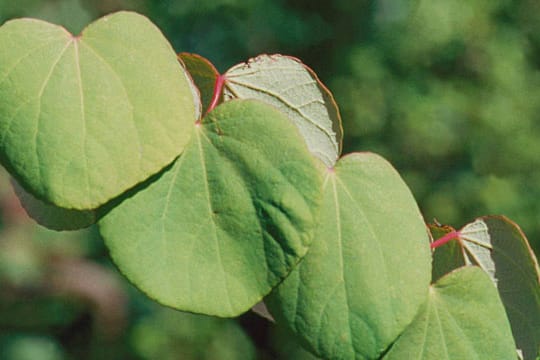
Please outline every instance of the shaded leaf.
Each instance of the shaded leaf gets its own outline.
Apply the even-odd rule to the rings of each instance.
[[[296,58],[280,55],[261,55],[244,63],[234,66],[225,73],[226,80],[224,90],[225,99],[237,98],[246,99],[253,98],[269,103],[284,112],[300,130],[311,152],[323,161],[327,167],[332,167],[340,155],[342,143],[342,131],[340,114],[332,95],[320,81],[313,71]]]
[[[84,210],[66,209],[50,204],[44,202],[36,198],[25,190],[14,180],[11,181],[16,194],[21,204],[29,216],[39,224],[53,230],[75,230],[84,228],[94,224],[97,220],[97,215],[95,210]]]
[[[317,357],[300,345],[296,338],[287,327],[283,326],[280,324],[273,324],[270,328],[270,335],[269,342],[275,356],[273,359],[286,360],[322,360],[321,358]]]
[[[467,264],[464,255],[463,249],[459,241],[450,241],[443,245],[434,249],[432,257],[432,282],[436,281],[443,276],[452,271]],[[434,239],[437,239],[452,231],[456,231],[450,227],[441,227],[432,225],[429,227]]]
[[[111,210],[99,223],[101,232],[115,262],[128,278],[151,297],[164,304],[182,310],[221,316],[234,316],[246,311],[256,303],[287,275],[305,253],[312,239],[320,201],[321,177],[297,130],[284,115],[272,107],[256,101],[237,100],[225,103],[213,110],[204,120],[202,125],[195,125],[193,138],[182,155],[158,180]]]
[[[328,359],[374,359],[379,357],[413,319],[419,308],[426,299],[431,276],[429,243],[426,228],[412,194],[393,167],[378,155],[367,153],[355,153],[339,160],[334,170],[325,170],[324,197],[320,220],[312,246],[304,259],[286,280],[264,300],[277,322],[286,324],[318,356]]]
[[[505,217],[499,216],[489,216],[480,218],[464,227],[460,232],[463,245],[469,262],[479,266],[487,272],[496,285],[510,321],[513,333],[518,349],[522,350],[525,360],[534,359],[539,355],[540,345],[540,272],[537,261],[524,234],[517,225]]]
[[[441,278],[431,288],[428,300],[417,315],[414,321],[400,336],[383,359],[388,360],[401,360],[405,359],[426,360],[496,359],[516,359],[515,345],[512,340],[511,331],[501,302],[495,289],[484,272],[476,267],[464,267]]]
[[[245,360],[256,359],[256,350],[250,339],[237,322],[231,319],[222,319],[176,311],[162,307],[151,313],[140,321],[135,323],[132,334],[133,346],[142,359],[180,360]]]
[[[159,30],[144,16],[128,12],[120,12],[102,18],[91,24],[78,36],[73,36],[63,28],[40,20],[20,19],[7,22],[0,29],[0,85],[0,158],[2,163],[23,186],[39,198],[64,208],[93,209],[149,177],[173,161],[182,151],[189,138],[198,100],[193,98],[188,78],[178,61],[170,45]]]
[[[219,73],[212,63],[207,59],[197,54],[187,53],[183,52],[183,53],[178,54],[179,59],[181,60],[194,82],[200,94],[202,106],[202,114],[206,113],[213,97],[214,87]]]
[[[432,281],[436,281],[443,276],[455,269],[466,265],[466,261],[463,255],[463,250],[461,246],[458,242],[452,241],[447,243],[436,249],[433,254],[433,258]]]
[[[98,220],[123,201],[131,196],[147,187],[155,181],[165,172],[171,168],[172,163],[158,173],[151,176],[142,182],[133,187],[99,207],[95,209],[84,210],[70,209],[63,208],[43,201],[36,198],[31,194],[25,190],[13,179],[11,180],[14,190],[22,206],[25,210],[28,216],[34,220],[39,224],[49,229],[58,231],[67,230],[75,230],[84,228],[96,223]]]

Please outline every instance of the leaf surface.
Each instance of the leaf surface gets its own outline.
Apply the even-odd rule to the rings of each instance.
[[[326,170],[323,190],[324,196],[320,221],[313,243],[307,255],[291,274],[265,301],[276,321],[286,323],[318,357],[330,359],[377,359],[413,319],[419,308],[426,299],[431,276],[430,263],[429,240],[424,223],[414,199],[408,188],[392,166],[378,155],[367,153],[357,153],[346,156],[339,160],[334,170]]]
[[[31,194],[26,191],[14,180],[11,181],[15,192],[22,206],[30,217],[39,224],[53,230],[75,230],[85,228],[93,224],[97,221],[97,214],[95,210],[84,210],[66,209],[47,203],[36,198]]]
[[[465,264],[478,266],[488,273],[497,288],[507,313],[518,349],[522,353],[525,360],[533,360],[540,354],[540,273],[537,260],[525,236],[517,225],[507,218],[502,216],[488,216],[479,218],[463,227],[459,232],[461,235],[457,241],[452,241],[434,250],[434,269],[438,269],[439,276]]]
[[[256,99],[269,103],[284,112],[299,129],[305,140],[311,152],[323,161],[327,167],[333,167],[340,154],[342,144],[342,131],[340,114],[332,95],[320,81],[314,72],[300,61],[292,57],[280,55],[261,55],[245,63],[234,66],[225,73],[225,82],[224,93],[225,101],[232,98],[249,99]]]
[[[192,139],[182,155],[159,179],[110,211],[99,223],[101,232],[116,264],[131,281],[151,297],[164,304],[182,310],[220,316],[235,316],[247,310],[256,303],[287,275],[305,253],[312,239],[321,198],[321,177],[310,154],[296,129],[284,115],[268,105],[252,100],[235,100],[220,105],[205,118],[202,125],[194,126]]]
[[[468,264],[464,257],[464,251],[459,241],[450,241],[438,247],[433,250],[432,271],[432,282],[436,281],[443,276],[452,271]],[[430,225],[429,227],[432,235],[435,240],[451,232],[456,230],[448,226],[442,226]]]
[[[484,272],[476,267],[464,267],[441,278],[431,287],[428,300],[423,306],[413,322],[400,336],[383,359],[388,360],[414,359],[419,360],[505,359],[511,360],[516,359],[515,345],[512,340],[511,331],[501,302],[495,289]]]
[[[186,69],[191,76],[200,94],[202,106],[202,114],[206,113],[211,102],[217,77],[219,76],[219,73],[212,63],[207,59],[197,54],[187,53],[184,52],[177,55],[181,61],[182,61]]]
[[[78,36],[73,36],[62,27],[34,19],[20,19],[7,22],[0,29],[0,86],[0,160],[18,181],[36,197],[64,208],[94,209],[157,172],[173,161],[181,152],[188,141],[198,102],[193,96],[188,78],[170,45],[159,30],[146,17],[130,12],[120,12],[102,18],[91,24]]]
[[[525,360],[535,359],[540,353],[540,272],[536,258],[525,236],[519,227],[507,218],[499,216],[489,216],[480,218],[464,227],[460,232],[463,246],[466,252],[466,261],[479,266],[487,272],[492,280],[496,285],[510,321],[517,346],[522,352]]]

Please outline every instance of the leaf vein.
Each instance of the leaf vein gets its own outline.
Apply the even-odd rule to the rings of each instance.
[[[205,190],[207,196],[208,212],[209,219],[211,219],[212,224],[212,228],[215,241],[218,260],[218,264],[221,269],[221,272],[223,276],[224,283],[224,287],[227,294],[227,302],[229,310],[232,312],[232,308],[231,297],[227,276],[223,263],[220,245],[219,241],[219,237],[217,233],[217,226],[215,222],[215,216],[212,209],[211,196],[208,179],[208,173],[204,157],[204,151],[202,146],[201,137],[200,133],[204,130],[199,129],[199,131],[195,131],[197,139],[198,146],[202,173]]]
[[[43,179],[43,168],[41,164],[40,156],[37,144],[39,139],[41,122],[40,120],[41,116],[41,101],[43,93],[48,84],[53,73],[61,59],[72,42],[72,40],[67,42],[65,46],[61,51],[59,55],[52,65],[50,70],[46,76],[37,96],[38,102],[38,107],[36,117],[36,125],[35,130],[33,134],[33,142],[36,162],[38,166],[38,175],[39,179]]]
[[[338,148],[337,143],[334,139],[335,134],[317,122],[305,113],[299,108],[281,95],[270,90],[260,88],[252,84],[246,82],[242,82],[237,80],[230,80],[229,78],[229,82],[238,86],[242,86],[251,90],[263,93],[271,97],[273,97],[295,112],[314,126],[321,131],[330,142],[336,149]]]

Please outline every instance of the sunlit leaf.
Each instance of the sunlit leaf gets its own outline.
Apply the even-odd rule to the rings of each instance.
[[[224,94],[226,99],[237,98],[250,98],[262,100],[276,107],[285,113],[300,130],[311,152],[321,159],[327,167],[332,167],[341,153],[342,133],[340,114],[332,95],[320,81],[312,70],[295,58],[281,55],[261,55],[245,63],[237,65],[225,72],[225,83]]]
[[[379,357],[413,319],[419,308],[426,299],[431,276],[429,242],[426,228],[412,194],[393,167],[380,156],[369,153],[355,153],[340,159],[333,170],[325,170],[324,197],[320,220],[313,243],[307,255],[291,274],[265,301],[278,323],[284,323],[306,343],[316,355],[328,359],[374,359]]]
[[[40,20],[20,19],[7,22],[0,29],[0,111],[0,159],[16,179],[37,197],[65,208],[94,209],[157,172],[175,159],[182,151],[189,139],[198,99],[193,98],[189,80],[170,45],[157,28],[145,17],[134,13],[120,12],[102,18],[91,24],[78,36],[74,36],[61,27]]]
[[[151,297],[164,304],[183,310],[221,316],[234,316],[248,310],[282,280],[305,254],[313,236],[321,195],[321,177],[312,157],[294,126],[282,113],[267,105],[253,100],[235,100],[220,105],[204,119],[203,124],[194,126],[192,140],[176,163],[156,181],[116,207],[100,221],[100,229],[114,261],[128,278]]]
[[[509,324],[497,292],[484,272],[476,267],[464,267],[441,278],[431,287],[428,300],[417,315],[414,321],[400,336],[383,359],[388,360],[401,360],[405,359],[426,360],[496,359],[504,359],[513,360],[517,358]]]

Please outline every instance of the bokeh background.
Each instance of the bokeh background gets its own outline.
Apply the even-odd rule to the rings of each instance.
[[[389,159],[404,177],[416,197],[427,221],[435,220],[458,228],[480,215],[506,214],[523,228],[538,255],[540,246],[540,3],[536,0],[332,0],[161,0],[0,0],[0,23],[13,17],[30,16],[61,24],[76,34],[94,18],[124,8],[143,13],[159,26],[177,51],[196,52],[212,60],[221,72],[260,53],[281,53],[296,56],[312,67],[335,96],[341,110],[345,132],[344,152],[374,150]],[[96,228],[71,233],[56,233],[39,227],[26,217],[11,189],[7,174],[0,172],[0,360],[97,359],[315,359],[291,342],[291,336],[249,313],[236,320],[215,319],[173,311],[153,303],[126,282],[112,266]]]

